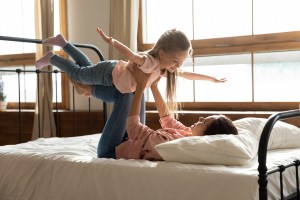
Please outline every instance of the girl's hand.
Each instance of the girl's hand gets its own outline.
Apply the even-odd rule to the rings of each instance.
[[[227,79],[225,78],[217,79],[219,78],[213,78],[215,79],[211,81],[217,83],[223,83],[227,81]]]
[[[113,45],[114,43],[114,39],[113,38],[106,35],[102,30],[102,28],[101,30],[98,26],[97,31],[100,36],[101,36],[104,41],[110,45]]]

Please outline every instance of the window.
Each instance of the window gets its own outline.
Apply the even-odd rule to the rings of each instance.
[[[300,85],[299,77],[300,73],[300,20],[300,1],[296,0],[279,1],[263,0],[178,0],[174,1],[168,0],[161,1],[157,0],[141,0],[141,24],[139,32],[139,51],[148,50],[158,38],[162,32],[175,27],[184,31],[191,40],[195,54],[183,64],[182,69],[208,75],[227,78],[228,82],[220,84],[202,81],[191,81],[179,79],[178,83],[177,100],[183,102],[185,109],[193,108],[216,110],[271,110],[294,109],[299,108],[300,96],[298,89]],[[153,98],[150,91],[148,97],[148,107],[152,106]],[[159,86],[163,93],[165,83],[161,82]]]
[[[36,101],[36,94],[37,76],[34,65],[35,60],[36,44],[32,43],[28,43],[5,41],[0,41],[0,70],[9,70],[9,72],[5,71],[0,71],[0,77],[3,81],[4,85],[4,91],[7,97],[6,99],[9,103],[9,108],[14,108],[18,106],[17,103],[19,100],[19,93],[23,108],[34,108],[34,104]],[[9,0],[1,3],[0,10],[0,21],[3,27],[7,27],[0,30],[0,35],[4,36],[26,38],[35,39],[34,4],[34,0],[22,1],[24,0]],[[64,19],[65,11],[65,0],[54,0],[54,34],[58,34],[60,32],[64,33],[66,23]],[[53,101],[58,100],[60,107],[66,107],[66,100],[64,99],[62,83],[64,79],[63,75],[59,73],[53,75]],[[16,69],[26,70],[26,73],[16,73]],[[55,84],[56,79],[59,84]],[[54,50],[58,50],[58,48],[54,48]],[[20,82],[20,88],[18,85]]]

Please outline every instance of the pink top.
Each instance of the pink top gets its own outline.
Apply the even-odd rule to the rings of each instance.
[[[136,83],[132,75],[129,70],[133,65],[132,66],[133,62],[127,62],[120,60],[116,65],[112,72],[113,81],[116,88],[122,93],[130,93],[135,91],[136,89]],[[151,73],[151,75],[148,81],[146,86],[149,87],[158,77],[163,76],[165,75],[161,73],[159,65],[159,61],[153,57],[143,52],[142,52],[138,54],[144,55],[145,59],[145,60],[144,64],[140,66],[140,69],[146,73]]]
[[[135,159],[159,160],[163,160],[161,156],[157,152],[154,147],[156,145],[165,142],[184,137],[193,135],[192,134],[190,127],[187,127],[169,115],[164,117],[160,119],[160,123],[162,128],[155,131],[145,125],[140,123],[140,116],[136,115],[127,118],[127,124],[128,140],[116,147],[116,158]]]

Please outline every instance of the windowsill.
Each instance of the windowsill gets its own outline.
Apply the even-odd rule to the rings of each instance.
[[[232,115],[236,114],[241,115],[265,115],[274,114],[279,112],[281,111],[198,111],[184,110],[180,110],[182,111],[177,111],[177,113],[182,114],[215,114],[228,114]],[[155,110],[148,110],[150,111],[146,111],[146,113],[159,113]]]
[[[262,115],[270,115],[275,114],[283,111],[202,111],[180,110],[182,111],[177,111],[178,114],[194,114],[213,115],[217,114],[232,115],[241,115],[245,116]],[[0,110],[0,112],[19,112],[19,110],[17,109],[8,109],[4,110]],[[21,109],[21,112],[35,112],[35,110],[33,109]],[[156,110],[147,110],[146,113],[150,114],[154,114],[159,112]],[[73,112],[73,110],[59,109],[58,112]],[[88,112],[88,110],[77,110],[74,112]],[[101,112],[104,110],[91,110],[91,112]],[[53,112],[55,113],[56,111],[54,108]]]
[[[0,112],[19,112],[19,109],[7,109],[5,110],[0,110]],[[21,109],[22,114],[24,112],[35,112],[35,110],[33,109]],[[65,109],[58,109],[57,111],[59,112],[73,112],[73,110]],[[75,112],[87,112],[90,110],[75,110]],[[91,110],[91,112],[101,112],[104,110]],[[53,109],[54,114],[56,111],[56,110],[57,109]]]

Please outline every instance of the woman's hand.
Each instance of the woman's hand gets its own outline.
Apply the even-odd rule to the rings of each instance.
[[[157,87],[158,85],[159,80],[160,82],[161,77],[159,77],[151,84],[151,88]]]

